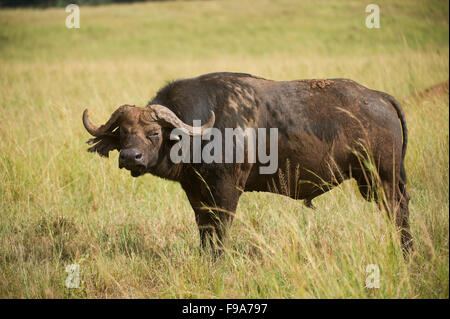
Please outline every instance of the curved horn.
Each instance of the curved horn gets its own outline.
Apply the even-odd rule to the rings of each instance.
[[[190,136],[197,135],[202,135],[207,128],[212,128],[215,122],[215,115],[213,111],[210,111],[210,116],[207,122],[199,128],[191,126],[185,123],[180,119],[179,119],[175,113],[166,107],[162,105],[155,104],[150,106],[154,111],[158,119],[162,120],[167,123],[174,127],[185,129]]]
[[[114,111],[110,118],[105,124],[98,127],[96,126],[90,121],[88,113],[88,109],[85,109],[83,113],[83,122],[84,126],[88,132],[92,135],[96,137],[109,133],[117,126],[117,121],[119,117],[129,109],[130,105],[124,105],[119,107],[116,111]]]

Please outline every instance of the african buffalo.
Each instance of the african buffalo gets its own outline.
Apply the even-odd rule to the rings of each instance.
[[[87,142],[94,145],[87,150],[107,157],[111,150],[120,150],[119,167],[128,169],[133,177],[149,173],[170,180],[178,181],[186,193],[194,212],[203,247],[211,245],[216,253],[222,249],[226,231],[232,222],[240,195],[245,191],[260,191],[280,193],[295,199],[304,199],[307,206],[312,207],[312,200],[347,179],[354,178],[363,197],[368,200],[374,200],[392,216],[400,231],[402,246],[406,251],[412,247],[412,237],[409,230],[409,197],[405,189],[406,179],[404,161],[407,144],[407,130],[404,115],[397,101],[389,94],[369,89],[349,79],[274,81],[243,73],[212,73],[193,78],[173,81],[161,89],[146,107],[120,106],[103,126],[97,127],[89,121],[87,109],[83,114],[83,122],[86,130],[95,137]],[[213,127],[223,132],[227,128],[244,128],[278,128],[278,169],[270,174],[262,174],[259,169],[263,163],[249,161],[229,163],[215,162],[209,163],[173,162],[169,156],[171,149],[177,141],[170,138],[172,128],[182,128],[192,140]],[[202,127],[193,127],[193,120],[201,120]]]

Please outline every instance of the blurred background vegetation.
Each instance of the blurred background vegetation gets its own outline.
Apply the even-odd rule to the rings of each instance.
[[[126,3],[148,1],[168,1],[166,0],[0,0],[0,6],[9,7],[35,7],[39,8],[67,6],[68,4],[89,5],[100,5],[118,3]]]

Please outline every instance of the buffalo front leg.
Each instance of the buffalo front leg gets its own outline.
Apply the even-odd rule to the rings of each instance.
[[[203,249],[211,249],[216,256],[223,251],[224,244],[227,236],[227,232],[231,225],[235,214],[239,198],[242,192],[232,183],[228,184],[219,182],[215,182],[207,186],[203,182],[195,186],[191,185],[187,187],[183,186],[193,209],[195,214],[195,219],[199,230],[201,245]]]
[[[212,209],[214,208],[206,208],[204,209],[200,208],[198,209],[194,209],[196,217],[196,221],[198,226],[202,248],[205,250],[211,248],[214,254],[220,254],[223,250],[226,238],[227,232],[231,225],[234,217],[235,212],[228,209],[220,208]]]

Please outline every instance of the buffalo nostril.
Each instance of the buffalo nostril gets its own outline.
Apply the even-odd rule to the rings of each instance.
[[[143,156],[141,153],[138,153],[135,157],[136,160],[141,160]]]

